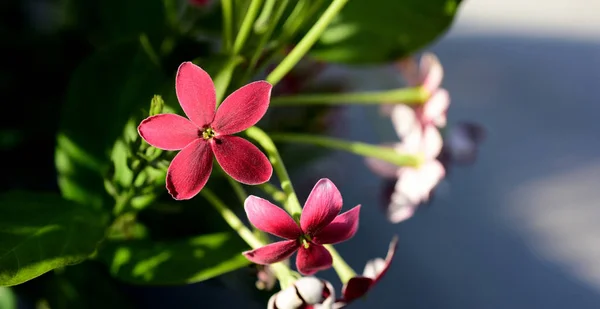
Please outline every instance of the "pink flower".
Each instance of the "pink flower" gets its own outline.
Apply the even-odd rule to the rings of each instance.
[[[179,68],[176,77],[176,92],[180,105],[189,119],[175,114],[161,114],[149,117],[142,121],[138,128],[139,135],[152,146],[165,150],[182,150],[175,156],[168,169],[166,179],[166,186],[170,194],[177,200],[189,199],[195,196],[205,185],[210,175],[214,156],[226,173],[239,182],[247,184],[259,184],[268,181],[272,174],[272,166],[264,154],[255,146],[243,138],[231,135],[253,126],[261,119],[267,110],[272,86],[264,81],[253,82],[237,90],[227,97],[215,112],[216,98],[214,85],[210,77],[204,70],[190,62],[184,62]]]
[[[398,241],[397,237],[394,237],[390,243],[386,259],[378,258],[368,261],[364,268],[363,275],[354,277],[347,282],[342,289],[342,298],[336,302],[336,308],[340,308],[365,295],[378,283],[388,270],[394,257]]]
[[[450,100],[449,94],[447,90],[440,88],[443,77],[443,68],[438,59],[433,53],[426,53],[422,55],[419,65],[414,58],[407,58],[398,62],[398,66],[408,85],[412,87],[420,86],[430,93],[431,95],[425,103],[419,106],[410,107],[402,104],[386,105],[382,105],[381,110],[384,114],[388,115],[392,114],[392,109],[403,109],[407,114],[410,110],[414,110],[416,117],[412,120],[417,120],[422,124],[433,124],[438,127],[442,127],[446,125],[446,113],[449,106]],[[411,128],[410,124],[405,124],[406,130],[407,133]],[[417,123],[410,123],[414,125]]]
[[[432,124],[422,125],[418,122],[408,133],[404,132],[407,119],[415,121],[414,111],[400,108],[394,108],[392,116],[392,121],[399,136],[403,133],[402,142],[394,145],[394,149],[403,154],[413,154],[421,157],[424,161],[417,167],[405,166],[399,167],[383,161],[371,158],[366,159],[367,166],[375,173],[385,178],[397,178],[394,192],[386,211],[388,219],[396,224],[411,217],[419,205],[429,200],[430,193],[445,175],[445,170],[442,164],[436,159],[440,153],[443,145],[442,138],[436,127]]]
[[[288,213],[268,201],[255,196],[249,196],[245,202],[245,210],[249,220],[256,228],[263,231],[285,239],[254,250],[242,253],[252,262],[265,265],[279,262],[288,258],[297,250],[296,266],[299,272],[306,275],[311,275],[332,266],[332,258],[329,252],[323,245],[328,244],[333,244],[345,241],[353,237],[358,227],[360,205],[340,215],[342,204],[342,197],[335,185],[328,179],[320,179],[312,190],[305,204],[298,224]]]
[[[293,285],[273,295],[269,300],[267,308],[270,309],[332,309],[335,302],[335,292],[331,283],[314,277],[304,277],[295,281]]]

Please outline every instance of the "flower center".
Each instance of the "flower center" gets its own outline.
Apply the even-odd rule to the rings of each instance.
[[[310,247],[311,237],[308,235],[302,235],[299,240],[304,248],[307,249]]]
[[[213,138],[216,134],[214,130],[212,128],[208,127],[209,128],[204,128],[203,130],[199,132],[199,136],[200,136],[205,140],[209,140]]]

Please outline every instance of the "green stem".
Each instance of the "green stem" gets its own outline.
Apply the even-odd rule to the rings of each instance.
[[[286,195],[286,201],[284,204],[285,209],[296,219],[299,219],[302,209],[294,190],[290,178],[282,160],[276,147],[271,138],[263,131],[257,127],[251,127],[244,132],[250,138],[258,142],[266,152],[269,159],[280,182],[281,187]]]
[[[266,80],[274,85],[278,83],[300,60],[316,42],[329,24],[349,0],[333,0],[332,2],[320,18],[307,33],[304,37],[278,66],[267,76]]]
[[[258,45],[254,53],[250,59],[247,70],[243,79],[241,80],[244,82],[249,79],[251,74],[259,60],[264,51],[264,48],[277,26],[279,21],[284,13],[288,3],[288,0],[280,0],[276,3],[278,4],[277,10],[270,21],[268,29],[263,33],[261,37]]]
[[[225,176],[232,187],[237,197],[240,201],[243,206],[245,202],[245,201],[248,196],[245,190],[241,184],[232,178],[228,175]]]
[[[288,133],[275,133],[270,135],[271,139],[275,141],[307,144],[347,151],[362,156],[376,158],[400,166],[419,166],[422,160],[420,156],[405,154],[400,154],[394,149],[387,147],[382,147],[360,142],[351,142],[334,138],[316,135]]]
[[[211,190],[207,188],[203,188],[200,192],[206,199],[217,211],[234,231],[253,249],[256,249],[265,245],[243,224],[243,223],[234,212],[229,209]]]
[[[430,94],[422,87],[416,87],[414,88],[405,88],[387,91],[369,92],[341,93],[307,94],[291,96],[284,96],[274,97],[271,99],[270,106],[283,106],[306,105],[330,105],[353,104],[373,105],[399,103],[406,104],[413,104],[415,105],[424,103]]]
[[[281,41],[286,41],[290,39],[294,36],[296,30],[297,30],[304,20],[304,18],[302,18],[302,14],[308,4],[308,0],[297,0],[296,4],[288,17],[282,26],[281,35],[280,37]]]
[[[238,56],[234,56],[228,61],[214,78],[214,82],[216,90],[217,103],[220,104],[224,97],[231,81],[234,71],[237,65],[243,62],[243,58]]]
[[[222,0],[221,2],[223,14],[223,40],[224,48],[225,52],[229,52],[232,48],[233,36],[233,4],[232,0]]]
[[[275,0],[265,0],[265,4],[260,14],[257,18],[255,22],[253,27],[254,31],[258,34],[262,34],[267,30],[269,25],[269,21],[271,20],[272,13],[275,7],[277,1]]]
[[[243,21],[233,46],[233,54],[238,55],[243,47],[244,44],[249,35],[252,28],[254,22],[261,8],[262,0],[252,0],[243,20]]]
[[[266,245],[260,241],[241,221],[211,190],[207,188],[204,188],[200,193],[205,197],[208,202],[212,205],[228,224],[251,248],[256,249]],[[271,264],[270,266],[280,282],[282,289],[290,285],[295,281],[295,277],[290,269],[284,263],[278,262],[280,263]]]
[[[355,272],[345,261],[339,254],[335,248],[331,245],[324,245],[330,253],[333,259],[333,267],[336,272],[341,280],[342,284],[346,284],[349,280],[357,275]]]
[[[284,204],[286,200],[286,194],[275,186],[269,183],[265,183],[257,186],[273,198],[273,200],[282,204]]]

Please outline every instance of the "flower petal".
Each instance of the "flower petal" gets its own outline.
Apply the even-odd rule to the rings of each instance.
[[[386,209],[386,216],[390,222],[394,223],[398,223],[407,220],[413,216],[417,208],[420,204],[422,200],[421,199],[411,200],[409,196],[408,196],[402,192],[393,192],[390,198],[390,201]]]
[[[450,97],[448,91],[444,89],[439,89],[434,92],[427,102],[423,105],[422,118],[423,123],[432,123],[438,127],[444,127],[446,124],[446,113],[450,104]]]
[[[299,272],[304,275],[312,275],[318,271],[327,269],[331,267],[333,262],[332,257],[328,250],[324,246],[314,243],[310,243],[308,247],[300,246],[296,260],[296,266]]]
[[[436,55],[432,53],[429,52],[422,54],[419,65],[419,69],[421,77],[421,82],[422,86],[430,92],[434,92],[441,84],[444,75],[443,68]]]
[[[212,169],[212,151],[206,142],[201,139],[196,139],[175,156],[168,169],[166,177],[166,186],[168,191],[174,199],[181,200],[191,199],[202,189],[208,180]]]
[[[370,278],[361,276],[357,276],[350,279],[344,287],[343,285],[342,292],[344,302],[348,303],[365,295],[370,289],[373,284],[374,280]]]
[[[365,160],[366,165],[371,171],[379,176],[390,179],[392,179],[396,177],[398,166],[383,160],[378,159],[370,157],[366,157]]]
[[[227,97],[219,107],[216,113],[212,127],[219,135],[228,135],[243,131],[257,123],[264,115],[268,108],[272,85],[265,81],[257,81],[246,85],[237,90]]]
[[[245,184],[254,185],[267,182],[271,177],[273,169],[268,159],[255,145],[240,137],[234,136],[222,136],[211,141],[211,146],[215,155],[216,159],[224,171],[233,178],[238,181]]]
[[[398,104],[393,107],[391,114],[391,120],[398,137],[402,139],[411,133],[417,128],[419,128],[419,124],[416,113],[414,109],[406,105],[402,104]]]
[[[254,196],[250,196],[245,200],[244,207],[249,220],[254,226],[260,230],[277,236],[282,238],[291,239],[298,239],[302,234],[302,230],[287,212],[264,199]]]
[[[161,114],[149,117],[143,120],[138,127],[138,132],[141,137],[152,146],[165,150],[181,150],[193,141],[198,139],[198,129],[194,124],[184,117],[174,114]]]
[[[423,153],[424,157],[431,160],[435,159],[440,153],[443,146],[443,140],[441,135],[438,129],[433,125],[426,125],[423,129],[420,148]]]
[[[182,108],[189,119],[199,127],[202,128],[211,124],[215,116],[216,100],[216,96],[214,84],[209,74],[199,67],[190,62],[184,62],[179,66],[176,77],[176,91],[177,97]]]
[[[343,202],[342,197],[338,189],[329,179],[324,178],[319,180],[312,190],[308,197],[303,209],[300,220],[302,230],[307,234],[312,235],[327,225],[334,220],[341,210]]]
[[[380,265],[381,267],[375,269],[375,273],[377,274],[374,280],[374,284],[378,282],[385,274],[388,270],[394,257],[397,248],[398,242],[398,237],[394,236],[389,245],[385,260],[383,265]],[[365,267],[365,272],[367,272],[367,268],[369,267],[369,263],[368,261]]]
[[[350,210],[338,216],[329,224],[316,233],[313,238],[313,242],[321,244],[333,244],[345,241],[353,237],[358,229],[359,222],[360,204]]]
[[[254,263],[264,265],[275,263],[286,259],[290,257],[300,246],[297,240],[286,240],[272,243],[256,249],[249,251],[243,252],[243,255],[249,260]]]

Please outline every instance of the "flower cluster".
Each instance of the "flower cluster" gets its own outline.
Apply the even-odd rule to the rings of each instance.
[[[431,192],[445,175],[445,169],[441,162],[437,159],[442,149],[443,140],[438,128],[446,125],[446,114],[450,101],[448,92],[440,87],[443,76],[443,69],[435,55],[428,53],[421,57],[420,64],[411,58],[401,61],[398,65],[409,86],[420,86],[430,95],[424,104],[417,106],[410,106],[403,104],[388,105],[382,106],[382,113],[390,115],[393,125],[398,136],[401,141],[393,146],[396,151],[403,154],[411,154],[419,156],[422,162],[416,167],[406,166],[398,167],[376,159],[368,158],[366,162],[375,173],[387,178],[397,178],[395,189],[391,196],[391,200],[387,208],[387,215],[391,222],[400,222],[411,217],[420,204],[428,201]]]

